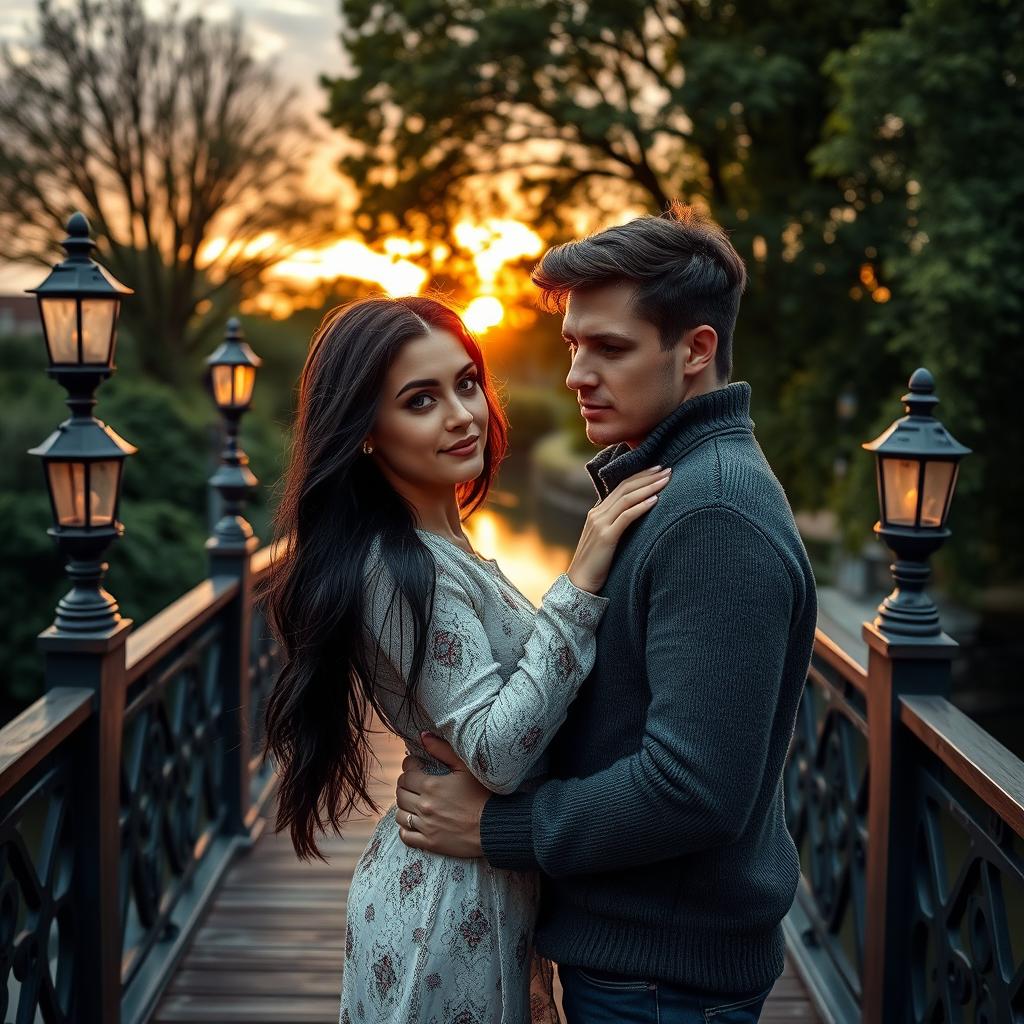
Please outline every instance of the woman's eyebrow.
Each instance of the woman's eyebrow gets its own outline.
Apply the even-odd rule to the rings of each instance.
[[[406,392],[412,389],[434,387],[440,387],[440,382],[436,379],[421,379],[408,382],[402,387],[396,395],[396,399]],[[466,372],[475,367],[476,363],[471,360],[457,372],[456,378],[463,376]]]

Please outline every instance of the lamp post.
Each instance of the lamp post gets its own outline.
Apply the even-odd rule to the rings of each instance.
[[[220,495],[223,513],[206,544],[211,577],[233,577],[237,582],[237,595],[222,620],[222,650],[219,685],[225,712],[221,724],[225,756],[223,763],[223,789],[226,799],[224,831],[246,837],[253,823],[252,774],[254,722],[261,709],[253,706],[250,659],[253,579],[251,557],[259,543],[243,514],[246,497],[259,482],[248,467],[248,458],[238,445],[239,422],[251,403],[257,367],[262,363],[246,342],[239,321],[233,317],[227,323],[224,341],[208,359],[208,385],[214,402],[224,419],[225,440],[220,464],[208,483]]]
[[[58,634],[105,635],[122,624],[116,600],[101,586],[108,565],[101,559],[110,542],[124,534],[117,517],[124,459],[137,450],[92,415],[95,389],[112,373],[120,299],[132,293],[90,258],[95,243],[89,237],[89,225],[82,213],[75,213],[67,223],[68,236],[62,244],[68,255],[36,289],[50,364],[48,373],[68,391],[67,404],[72,414],[45,441],[28,452],[42,459],[55,524],[48,531],[68,558],[67,571],[74,587],[59,603],[52,629]]]
[[[928,559],[950,535],[946,522],[957,479],[959,460],[971,451],[956,441],[932,412],[939,400],[934,394],[934,381],[929,371],[921,367],[910,377],[909,392],[902,397],[907,413],[873,441],[862,446],[876,455],[880,518],[873,528],[897,557],[891,568],[896,586],[879,607],[874,625],[888,635],[912,638],[938,637],[941,632],[937,607],[924,589],[931,575]]]
[[[206,545],[213,555],[220,553],[230,554],[246,549],[253,534],[252,527],[242,515],[246,498],[259,481],[248,467],[248,458],[238,445],[239,421],[251,403],[257,367],[262,363],[246,342],[238,318],[228,320],[224,341],[208,359],[208,382],[213,399],[224,420],[225,444],[221,454],[221,464],[209,481],[222,498],[224,511]]]
[[[92,714],[80,728],[70,798],[76,824],[72,890],[76,928],[76,1017],[85,1020],[120,1020],[122,939],[120,915],[109,910],[120,905],[122,740],[126,685],[126,643],[132,620],[120,616],[116,600],[101,586],[107,567],[102,553],[124,531],[117,514],[124,460],[137,450],[93,416],[96,388],[113,373],[116,330],[121,300],[132,292],[90,258],[94,248],[85,216],[76,212],[67,223],[68,236],[62,243],[67,256],[34,291],[38,299],[49,359],[48,374],[66,389],[71,417],[31,453],[41,457],[55,521],[49,531],[68,560],[72,590],[59,601],[54,623],[40,634],[48,693],[68,687],[89,689],[93,695]]]

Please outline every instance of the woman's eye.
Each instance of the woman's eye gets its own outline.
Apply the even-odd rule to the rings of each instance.
[[[459,389],[467,393],[471,393],[476,387],[478,382],[477,382],[476,378],[470,377],[465,377],[459,383]]]
[[[421,393],[414,396],[408,403],[408,408],[416,410],[428,408],[429,403],[433,401],[432,397],[429,394]]]

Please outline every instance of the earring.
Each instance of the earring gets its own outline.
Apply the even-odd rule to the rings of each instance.
[[[363,443],[362,447],[362,451],[364,455],[370,455],[374,451],[372,444],[368,440]]]

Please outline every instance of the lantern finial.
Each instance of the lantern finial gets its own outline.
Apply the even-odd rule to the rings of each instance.
[[[75,212],[69,219],[66,226],[68,235],[61,244],[68,254],[69,260],[82,261],[90,259],[92,251],[96,248],[96,243],[90,236],[90,226],[88,220],[82,212]]]
[[[902,397],[907,414],[914,416],[932,416],[934,408],[940,401],[935,394],[935,385],[933,375],[925,368],[921,367],[914,371],[909,380],[909,392]]]

